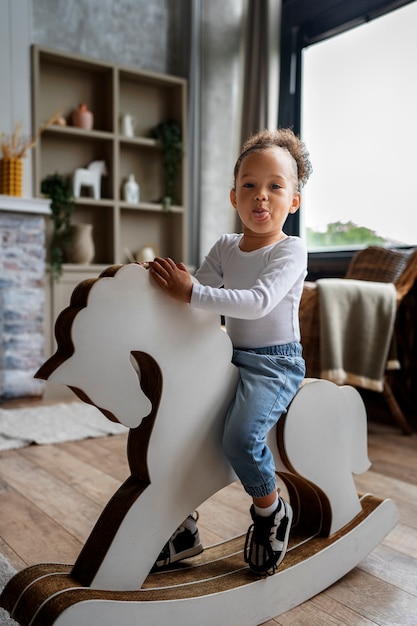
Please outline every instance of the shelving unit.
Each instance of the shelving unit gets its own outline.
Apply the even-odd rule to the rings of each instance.
[[[160,254],[187,263],[185,242],[186,230],[186,208],[185,153],[176,185],[176,197],[170,211],[165,211],[162,204],[165,177],[162,158],[162,149],[150,135],[151,129],[161,122],[171,120],[179,124],[182,131],[184,146],[186,141],[186,81],[181,78],[141,71],[33,45],[33,126],[35,130],[54,113],[60,110],[68,125],[50,127],[41,136],[34,150],[35,195],[41,196],[40,187],[43,178],[56,172],[64,176],[72,177],[75,168],[86,167],[92,160],[104,160],[109,174],[102,178],[100,201],[84,195],[77,199],[73,223],[92,223],[96,253],[94,263],[103,266],[128,262],[127,250],[134,256],[144,245],[150,245]],[[82,101],[94,113],[94,124],[91,132],[71,126],[71,114]],[[123,200],[122,186],[132,172],[140,187],[140,203],[132,205]],[[120,120],[123,113],[129,113],[136,121],[134,138],[127,138],[120,133]],[[77,271],[74,267],[65,264],[64,271]]]
[[[186,252],[186,156],[184,152],[176,184],[174,201],[169,211],[165,210],[162,202],[165,184],[162,149],[150,135],[150,130],[162,122],[172,120],[181,127],[184,147],[186,143],[186,81],[182,78],[137,70],[39,46],[32,47],[33,127],[34,131],[59,110],[68,124],[51,126],[40,137],[34,149],[34,196],[41,197],[41,181],[47,176],[56,172],[65,177],[72,177],[75,169],[85,167],[94,160],[105,160],[108,174],[101,179],[101,196],[98,201],[88,195],[88,189],[82,191],[82,197],[77,199],[72,223],[92,223],[95,255],[92,265],[64,264],[64,272],[60,282],[49,281],[46,292],[46,322],[45,353],[48,357],[54,350],[54,326],[57,315],[68,303],[74,287],[84,279],[97,276],[103,269],[113,264],[126,263],[145,246],[151,246],[157,254],[187,263]],[[85,103],[94,116],[93,130],[89,131],[74,127],[71,121],[72,113],[80,103]],[[123,200],[123,185],[132,172],[140,187],[140,203],[130,204]],[[134,137],[126,137],[121,132],[121,115],[131,114],[136,121]]]

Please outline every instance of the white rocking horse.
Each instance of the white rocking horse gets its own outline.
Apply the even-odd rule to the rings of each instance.
[[[237,385],[237,370],[231,363],[232,348],[229,338],[221,329],[217,317],[166,297],[142,266],[133,264],[108,268],[98,279],[81,283],[73,292],[70,304],[56,320],[57,351],[40,369],[36,376],[69,386],[81,399],[98,407],[108,419],[117,420],[129,428],[127,454],[131,474],[107,504],[73,566],[52,563],[31,566],[17,573],[8,583],[1,597],[1,603],[22,626],[177,626],[194,623],[204,626],[255,626],[294,607],[326,588],[356,566],[398,522],[398,510],[392,501],[357,494],[351,474],[368,470],[366,413],[361,398],[354,389],[319,380],[306,381],[268,439],[275,456],[278,473],[287,487],[295,514],[288,552],[276,575],[258,579],[243,562],[244,535],[214,546],[174,569],[152,573],[152,566],[166,541],[188,513],[236,478],[222,453],[221,442],[223,417]]]
[[[100,199],[101,191],[101,177],[107,175],[107,170],[105,162],[100,160],[91,162],[86,168],[77,168],[74,173],[73,180],[73,194],[76,199],[80,197],[82,187],[87,187],[92,189],[94,199]]]

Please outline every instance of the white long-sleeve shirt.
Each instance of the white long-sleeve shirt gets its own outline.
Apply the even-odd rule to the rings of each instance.
[[[304,243],[300,238],[290,236],[274,244],[249,252],[244,252],[238,247],[243,235],[229,234],[221,237],[207,255],[196,275],[198,282],[194,283],[191,299],[191,306],[204,309],[225,316],[226,328],[235,348],[256,348],[282,344],[300,340],[299,317],[299,306],[307,265],[307,253]]]

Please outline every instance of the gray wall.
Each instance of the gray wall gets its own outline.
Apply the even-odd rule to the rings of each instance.
[[[188,0],[170,1],[166,0],[91,0],[33,0],[33,42],[42,45],[123,65],[132,65],[146,70],[164,73],[182,74],[183,69],[179,66],[181,34],[183,13],[187,10],[189,4]]]
[[[30,48],[32,21],[31,0],[0,0],[0,131],[8,135],[13,132],[16,123],[21,123],[21,137],[30,138],[31,124],[30,79]],[[23,196],[32,197],[32,156],[30,150],[24,161],[23,176]]]

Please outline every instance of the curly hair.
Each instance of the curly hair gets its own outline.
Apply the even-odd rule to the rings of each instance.
[[[242,162],[246,156],[251,153],[264,150],[273,147],[279,147],[287,150],[292,157],[294,174],[298,189],[301,189],[306,183],[313,170],[309,157],[309,153],[304,143],[294,133],[290,128],[278,129],[274,131],[264,130],[252,135],[243,145],[241,153],[236,162],[234,170],[234,179],[235,183]]]

